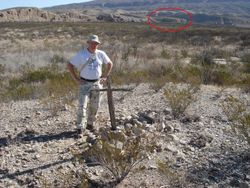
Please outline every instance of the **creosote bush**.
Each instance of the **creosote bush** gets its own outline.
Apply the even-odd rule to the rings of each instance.
[[[149,137],[142,133],[142,134],[135,136],[130,135],[128,132],[122,131],[111,131],[107,129],[101,129],[100,132],[100,137],[95,141],[96,142],[81,154],[86,158],[90,158],[94,160],[94,161],[98,163],[109,172],[110,172],[112,176],[110,179],[115,179],[106,184],[111,184],[115,185],[121,182],[131,171],[135,166],[148,157],[149,153],[153,153],[156,145],[153,138]]]
[[[195,97],[194,95],[198,90],[198,88],[190,85],[185,86],[187,87],[180,88],[173,86],[169,86],[167,87],[169,88],[165,89],[165,96],[172,110],[172,114],[174,118],[179,118],[184,115],[184,113],[186,109],[191,103],[195,101]]]
[[[247,111],[247,107],[244,101],[241,100],[231,95],[230,95],[221,102],[221,107],[228,119],[228,120],[232,122],[232,127],[234,131],[239,133],[245,137],[248,143],[249,145],[250,143],[250,132],[249,134],[250,128],[250,113],[248,112]]]

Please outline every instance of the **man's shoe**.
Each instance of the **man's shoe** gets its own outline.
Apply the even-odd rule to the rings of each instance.
[[[78,139],[79,139],[83,138],[84,134],[83,136],[84,129],[80,129],[78,128],[77,127],[76,132],[75,138]]]
[[[85,131],[81,128],[77,128],[76,132],[78,133],[76,134],[81,134]]]
[[[91,124],[87,124],[86,130],[87,129],[91,132],[95,132],[94,126]]]

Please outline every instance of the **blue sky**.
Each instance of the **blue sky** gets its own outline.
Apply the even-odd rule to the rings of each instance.
[[[73,3],[77,3],[91,1],[89,0],[0,0],[0,10],[3,9],[5,9],[13,7],[36,7],[40,8],[53,6],[56,5],[68,4]]]

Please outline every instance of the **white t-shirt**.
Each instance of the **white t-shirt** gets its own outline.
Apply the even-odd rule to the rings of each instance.
[[[93,53],[93,54],[88,51],[87,48],[83,48],[85,49],[81,49],[70,61],[70,63],[76,67],[80,72],[80,76],[83,78],[93,80],[98,79],[101,77],[102,73],[102,65],[103,63],[106,64],[112,61],[110,59],[104,51],[100,50],[97,49],[95,53]]]

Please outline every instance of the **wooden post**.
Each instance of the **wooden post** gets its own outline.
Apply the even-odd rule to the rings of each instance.
[[[111,88],[111,81],[109,77],[107,79],[107,88],[101,89],[92,89],[91,91],[99,92],[106,91],[107,91],[107,95],[108,103],[109,112],[111,124],[111,130],[116,130],[115,113],[115,109],[113,99],[113,94],[112,96],[113,91],[121,91],[125,92],[124,91],[128,92],[128,91],[130,92],[134,89],[132,88]]]
[[[111,128],[112,130],[116,130],[115,114],[115,111],[114,106],[112,93],[111,82],[110,78],[108,76],[107,81],[107,94],[108,104],[110,117],[111,123]]]

